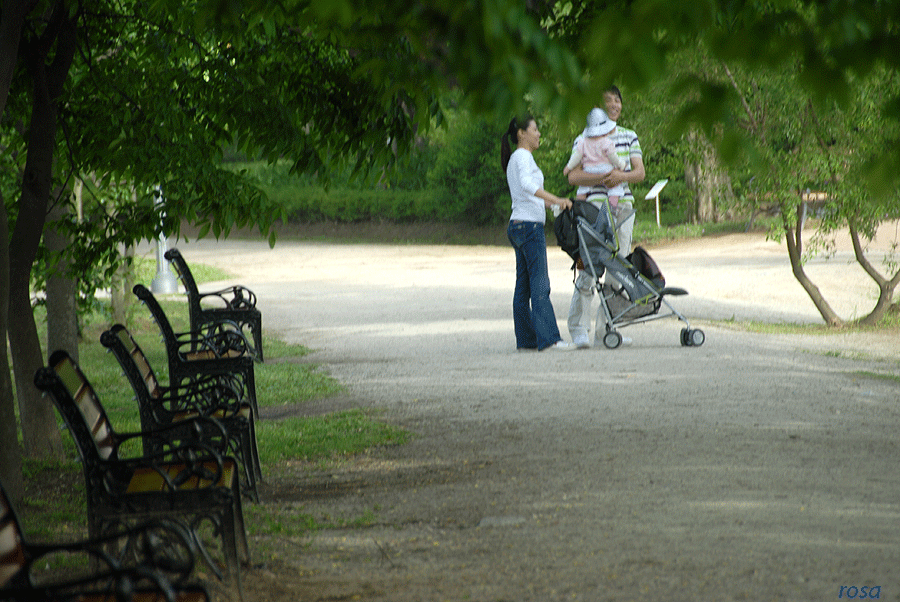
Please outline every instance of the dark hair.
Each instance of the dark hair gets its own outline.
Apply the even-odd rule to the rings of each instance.
[[[613,94],[617,96],[620,102],[622,102],[622,96],[621,92],[618,87],[614,85],[610,85],[605,91],[605,93],[609,93]]]
[[[506,132],[502,135],[501,142],[501,165],[505,174],[512,153],[511,140],[513,144],[518,145],[518,131],[527,129],[530,124],[534,119],[530,114],[526,114],[513,118],[510,122]]]

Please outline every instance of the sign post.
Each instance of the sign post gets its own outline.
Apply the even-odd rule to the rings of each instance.
[[[655,199],[657,227],[661,227],[660,220],[660,213],[659,194],[668,182],[668,179],[658,180],[644,198],[646,199],[644,200]]]

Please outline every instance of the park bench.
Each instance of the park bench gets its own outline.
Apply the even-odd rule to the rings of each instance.
[[[100,341],[116,358],[135,393],[143,431],[149,431],[175,423],[184,422],[189,425],[191,419],[197,416],[213,416],[227,431],[227,451],[241,462],[243,469],[242,491],[250,496],[254,501],[258,501],[257,482],[261,477],[253,411],[249,404],[243,401],[242,392],[232,384],[218,377],[212,377],[194,382],[182,387],[162,386],[143,350],[125,326],[117,324],[101,334]],[[156,438],[148,438],[144,443],[144,453],[149,455],[161,451]]]
[[[212,524],[214,534],[221,538],[221,547],[231,584],[242,597],[240,562],[249,563],[249,552],[244,523],[237,463],[233,458],[221,456],[211,447],[198,439],[177,442],[166,433],[118,433],[113,427],[95,391],[79,367],[65,351],[59,349],[50,356],[49,366],[39,369],[35,376],[36,387],[49,394],[69,430],[79,454],[85,479],[88,531],[91,538],[104,536],[124,524],[155,519],[173,519],[185,525],[206,562],[219,578],[225,578],[200,537],[199,531],[206,520]],[[140,440],[148,436],[159,436],[165,451],[158,454],[128,457],[119,450],[131,440]]]
[[[164,254],[165,259],[169,260],[185,289],[188,301],[190,325],[191,330],[199,332],[223,323],[234,324],[242,333],[245,329],[250,331],[252,343],[250,353],[259,361],[263,361],[262,328],[261,312],[256,306],[257,300],[255,294],[244,286],[235,285],[216,291],[200,293],[188,264],[177,248],[172,248]]]
[[[102,537],[67,543],[33,543],[27,539],[17,515],[5,490],[0,483],[0,599],[21,602],[47,601],[70,602],[142,602],[146,601],[207,602],[210,598],[206,588],[198,584],[185,582],[194,569],[195,548],[189,535],[178,524],[167,521],[153,521]],[[36,573],[39,564],[60,556],[68,558],[67,576],[60,578]],[[79,559],[83,568],[76,570],[71,565]]]
[[[154,295],[145,286],[138,284],[133,288],[133,292],[149,310],[160,331],[167,354],[169,379],[169,386],[178,387],[214,376],[233,382],[237,379],[254,414],[254,420],[260,418],[256,394],[254,360],[249,354],[246,339],[240,331],[226,330],[210,334],[196,331],[176,333]]]

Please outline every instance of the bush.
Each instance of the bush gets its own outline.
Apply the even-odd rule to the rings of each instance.
[[[334,221],[347,223],[352,222],[385,220],[399,222],[407,222],[431,219],[434,217],[430,206],[433,193],[426,190],[398,190],[380,189],[356,190],[345,188],[326,190],[320,187],[295,188],[293,197],[284,201],[289,221],[302,222]]]
[[[286,160],[271,164],[261,161],[250,163],[234,164],[231,168],[245,171],[269,197],[274,202],[284,208],[289,221],[301,222],[337,221],[346,223],[373,220],[385,220],[403,222],[434,219],[432,203],[433,192],[422,189],[388,188],[383,185],[375,185],[346,180],[342,185],[326,188],[316,182],[314,177],[290,174],[290,164]]]
[[[387,179],[389,188],[393,190],[423,190],[427,188],[429,171],[435,163],[439,149],[437,145],[430,143],[426,140],[422,140],[416,147],[414,151],[399,158],[396,172],[388,175]]]
[[[498,132],[503,130],[481,119],[460,119],[450,129],[446,138],[440,147],[433,167],[428,174],[428,185],[436,191],[435,215],[439,219],[464,223],[477,226],[501,223],[508,218],[509,208],[507,185],[500,166],[500,136]]]

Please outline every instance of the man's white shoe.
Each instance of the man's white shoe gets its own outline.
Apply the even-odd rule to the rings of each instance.
[[[573,345],[578,349],[587,349],[591,347],[590,341],[587,335],[586,334],[575,337],[573,340]]]
[[[570,351],[575,349],[575,345],[572,344],[565,341],[560,340],[554,344],[543,349],[542,351],[555,350],[566,351]]]

